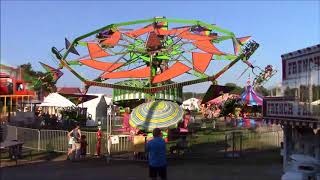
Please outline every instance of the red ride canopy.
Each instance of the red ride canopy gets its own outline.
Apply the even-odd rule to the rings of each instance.
[[[118,31],[117,31],[113,33],[110,37],[103,41],[102,40],[102,44],[109,46],[113,46],[117,45],[121,37],[121,33]]]
[[[95,69],[104,71],[109,72],[113,71],[114,70],[123,65],[123,63],[116,63],[104,62],[91,59],[84,59],[79,61],[81,62],[81,63],[85,65]]]
[[[193,64],[194,68],[195,66],[195,70],[199,71],[203,73],[207,68],[211,60],[213,55],[211,54],[203,53],[193,52],[192,54]]]
[[[142,68],[126,71],[110,72],[112,73],[103,74],[101,77],[105,79],[123,78],[145,78],[150,76],[150,67],[146,67]]]
[[[152,83],[157,83],[165,81],[171,79],[180,75],[190,70],[191,68],[179,62],[177,62],[174,64],[169,68],[162,73],[158,75],[156,75],[153,79]]]
[[[110,56],[110,54],[104,51],[98,44],[94,43],[87,43],[88,50],[91,58],[93,59],[94,58],[99,58],[103,57]]]
[[[224,53],[219,50],[208,40],[203,40],[205,41],[198,41],[192,42],[194,43],[192,44],[201,50],[205,52],[218,55],[222,55],[226,53]]]
[[[139,36],[149,32],[152,32],[154,30],[153,26],[149,25],[149,26],[139,29],[132,31],[126,32],[125,34],[131,37],[136,38]]]
[[[192,40],[201,41],[214,39],[214,37],[212,37],[201,35],[194,34],[187,31],[183,33],[182,33],[179,35],[178,36],[185,39]]]

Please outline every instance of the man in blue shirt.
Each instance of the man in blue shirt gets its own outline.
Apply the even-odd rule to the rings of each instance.
[[[146,149],[149,154],[149,175],[152,180],[156,180],[158,175],[159,175],[162,180],[166,180],[167,178],[167,170],[166,151],[166,146],[165,142],[161,136],[161,131],[158,127],[153,130],[153,139],[147,143]]]

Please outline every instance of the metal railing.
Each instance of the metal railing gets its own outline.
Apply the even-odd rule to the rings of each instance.
[[[67,152],[68,146],[68,142],[67,135],[68,131],[62,130],[52,130],[40,129],[42,130],[27,128],[19,127],[7,125],[7,138],[5,139],[12,140],[19,140],[25,143],[22,145],[27,148],[40,151],[41,150],[47,151],[62,152]],[[86,140],[88,145],[87,148],[87,154],[95,154],[97,140],[96,139],[96,132],[90,132],[82,131],[81,133],[86,136]],[[104,138],[102,142],[101,153],[107,153],[106,144],[107,142]]]
[[[63,130],[49,130],[45,129],[41,130],[28,128],[19,127],[7,125],[7,138],[5,139],[11,140],[16,139],[24,142],[24,147],[39,151],[42,150],[46,151],[63,152],[67,152],[68,146],[67,131]],[[241,146],[243,150],[250,149],[257,149],[259,150],[271,148],[279,148],[281,143],[283,139],[283,133],[280,129],[275,131],[269,131],[257,133],[253,132],[242,132]],[[133,141],[131,135],[117,135],[119,140],[118,144],[112,144],[110,138],[115,135],[111,135],[105,134],[102,140],[101,147],[101,153],[104,154],[108,153],[109,155],[114,154],[124,153],[133,151]],[[227,135],[223,133],[212,136],[200,135],[193,136],[189,140],[191,145],[194,144],[198,144],[207,143],[221,145],[221,143],[229,143],[228,138],[225,142]],[[96,150],[96,145],[97,141],[95,132],[90,132],[82,131],[82,134],[86,135],[86,139],[88,144],[87,149],[87,154],[94,155]]]
[[[130,139],[130,135],[117,135],[119,139],[119,143],[115,144],[111,144],[113,143],[109,142],[110,147],[109,145],[109,154],[113,153],[117,153],[128,152],[132,151],[132,139]]]

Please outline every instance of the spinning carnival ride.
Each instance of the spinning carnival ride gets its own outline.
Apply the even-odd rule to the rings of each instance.
[[[161,17],[151,19],[112,24],[106,26],[77,38],[71,43],[66,39],[66,50],[63,54],[54,47],[51,49],[61,64],[59,69],[65,67],[85,84],[87,91],[90,86],[97,86],[153,94],[157,92],[199,83],[209,81],[214,81],[237,62],[240,60],[247,61],[259,45],[253,41],[246,43],[250,37],[236,38],[233,33],[217,26],[199,21],[168,19]],[[214,61],[211,60],[229,60],[229,64],[216,73],[206,72],[207,67]],[[101,73],[96,78],[90,79],[80,74],[73,66],[84,66],[92,68],[92,72],[95,70]],[[143,79],[149,81],[142,86],[132,83],[120,84],[112,83],[112,79],[139,79]],[[233,52],[221,52],[215,45],[221,43],[230,39],[234,45]],[[180,83],[172,79],[184,74],[189,74],[196,78],[192,80],[180,79]],[[84,47],[87,54],[77,58],[70,54],[80,55],[76,49]],[[134,30],[129,27],[131,26],[135,27],[142,24],[147,24],[139,28]],[[169,23],[174,25],[179,24],[184,24],[184,26],[174,26],[169,30]]]
[[[65,68],[67,69],[84,83],[86,92],[92,86],[96,86],[110,88],[114,88],[114,98],[118,98],[118,100],[135,99],[157,99],[170,100],[178,102],[182,102],[182,87],[194,84],[210,81],[214,82],[219,77],[230,68],[239,61],[246,62],[260,45],[253,41],[248,41],[250,37],[237,38],[233,33],[217,26],[199,21],[191,20],[186,20],[168,19],[164,17],[156,17],[151,19],[111,24],[76,38],[71,43],[66,39],[65,41],[66,49],[58,51],[54,46],[52,51],[60,62],[59,68],[55,71]],[[231,62],[217,72],[207,71],[208,66],[216,60],[226,60]],[[231,41],[233,46],[232,50],[228,52],[219,50],[217,46],[226,41]],[[90,73],[79,73],[86,67]],[[83,66],[78,69],[77,66]],[[94,73],[96,76],[92,77]]]

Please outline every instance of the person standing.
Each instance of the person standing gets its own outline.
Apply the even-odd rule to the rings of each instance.
[[[101,142],[103,134],[101,130],[101,128],[99,125],[98,130],[96,133],[97,141],[96,148],[96,152],[97,156],[100,156],[101,148]]]
[[[149,157],[149,176],[152,180],[156,180],[159,175],[162,180],[167,180],[167,169],[166,150],[166,146],[165,142],[161,136],[161,131],[158,127],[153,130],[153,136],[154,138],[147,143],[146,148],[147,153],[148,151]]]
[[[80,150],[81,154],[80,152],[80,158],[83,159],[85,158],[87,153],[86,149],[88,144],[86,140],[86,136],[85,135],[81,135],[80,145],[81,144]]]

